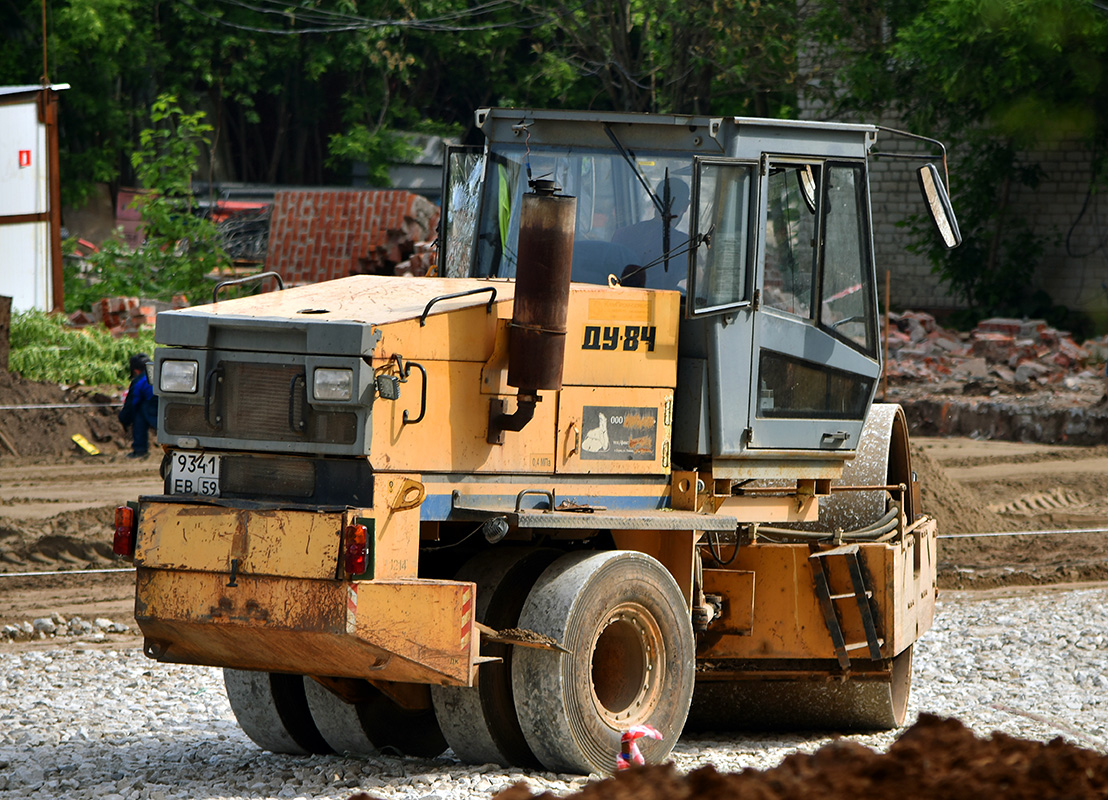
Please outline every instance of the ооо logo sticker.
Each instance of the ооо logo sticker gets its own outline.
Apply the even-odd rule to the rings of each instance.
[[[585,406],[583,410],[581,458],[588,460],[654,460],[656,454],[658,410],[652,407],[609,407]]]

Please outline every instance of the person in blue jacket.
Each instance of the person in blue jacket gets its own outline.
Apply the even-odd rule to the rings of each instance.
[[[146,366],[150,359],[145,353],[138,353],[130,358],[129,362],[131,381],[123,406],[118,416],[125,430],[132,429],[132,451],[127,458],[146,458],[149,454],[149,430],[156,429],[157,417],[157,400],[146,374]]]

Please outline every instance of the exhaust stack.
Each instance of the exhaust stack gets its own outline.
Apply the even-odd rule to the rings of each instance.
[[[503,413],[503,401],[493,400],[490,408],[489,443],[503,443],[503,431],[520,431],[533,417],[539,390],[556,390],[561,389],[575,226],[576,198],[557,194],[558,188],[553,181],[540,180],[532,182],[532,192],[523,196],[522,200],[515,295],[512,320],[510,324],[507,383],[519,389],[516,410],[512,415]]]

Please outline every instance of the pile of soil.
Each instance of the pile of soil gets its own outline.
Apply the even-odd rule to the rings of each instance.
[[[630,769],[604,781],[593,783],[566,800],[732,800],[739,797],[763,800],[843,800],[863,797],[869,800],[911,800],[915,798],[976,799],[1002,797],[1011,800],[1059,798],[1078,800],[1108,797],[1108,756],[1074,746],[1059,738],[1046,744],[1018,739],[998,732],[982,740],[958,721],[923,714],[883,755],[854,742],[842,741],[825,746],[813,754],[791,754],[776,768],[762,772],[750,769],[723,775],[709,765],[682,776],[671,764]],[[516,784],[497,794],[493,800],[556,800],[552,794],[533,795],[526,784]]]
[[[940,533],[959,533],[1013,530],[1011,523],[999,514],[990,510],[977,492],[950,479],[941,466],[919,447],[913,447],[912,466],[920,485],[921,505],[923,512],[935,518]]]
[[[54,383],[34,382],[0,369],[0,460],[19,458],[51,458],[78,454],[81,450],[71,437],[79,434],[104,453],[117,453],[129,450],[130,440],[118,421],[117,415],[121,402],[121,389],[110,387],[65,386]]]
[[[20,571],[66,569],[100,569],[118,565],[112,551],[112,540],[115,506],[111,505],[64,512],[45,519],[23,519],[10,514],[19,514],[19,506],[0,503],[0,573]]]

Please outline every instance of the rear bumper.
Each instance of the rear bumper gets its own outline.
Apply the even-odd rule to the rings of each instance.
[[[135,617],[145,637],[145,654],[161,661],[305,674],[448,685],[473,685],[479,644],[474,625],[474,584],[420,579],[360,582],[247,575],[228,581],[228,574],[138,567]]]

